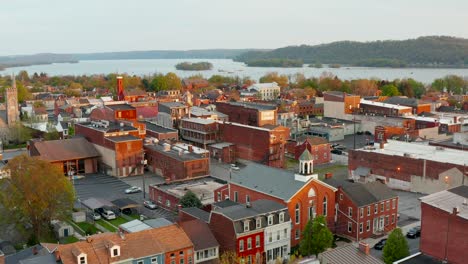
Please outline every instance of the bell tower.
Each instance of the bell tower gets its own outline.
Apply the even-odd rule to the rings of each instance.
[[[313,157],[312,155],[306,147],[304,151],[299,158],[299,169],[298,173],[295,174],[295,180],[300,181],[306,182],[313,178],[314,179],[318,179],[318,175],[317,174],[313,174]]]
[[[12,85],[10,88],[6,88],[5,93],[6,110],[7,114],[7,123],[9,127],[12,127],[15,123],[19,122],[18,92],[17,91],[15,75],[13,73],[12,75]]]

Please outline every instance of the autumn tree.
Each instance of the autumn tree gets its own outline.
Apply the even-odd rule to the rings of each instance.
[[[398,88],[394,85],[392,84],[388,84],[381,87],[380,88],[381,91],[383,96],[396,96],[400,95]]]
[[[302,256],[309,256],[313,254],[318,256],[318,254],[331,247],[333,243],[333,235],[326,225],[326,220],[324,216],[318,216],[312,220],[313,221],[309,220],[306,225],[303,232],[299,250]]]
[[[44,139],[47,140],[56,140],[60,139],[60,135],[58,131],[55,128],[50,131],[44,134]]]
[[[180,203],[183,208],[194,207],[202,208],[202,204],[200,200],[196,195],[196,194],[189,190],[190,191],[187,191],[185,195],[181,198]]]
[[[407,241],[400,228],[395,228],[390,234],[383,249],[383,259],[386,264],[390,264],[405,257],[409,256],[409,249]]]
[[[32,235],[38,240],[49,235],[51,219],[63,220],[69,217],[73,205],[74,195],[73,187],[68,179],[63,175],[63,171],[57,166],[52,166],[49,162],[25,155],[21,155],[11,159],[5,168],[11,172],[11,177],[0,181],[0,186],[4,189],[0,193],[0,203],[9,213],[3,217],[8,217],[11,222],[27,226],[32,226]]]
[[[366,79],[359,79],[357,80],[353,80],[351,83],[351,92],[356,95],[367,96],[371,96],[375,95],[378,89],[377,90],[377,85],[375,81]]]
[[[10,138],[16,145],[25,143],[32,138],[32,130],[28,127],[23,126],[21,123],[16,123],[13,127],[9,128],[9,132]]]
[[[270,72],[272,73],[267,73],[267,74],[261,77],[260,76],[259,82],[262,83],[268,83],[275,82],[282,88],[284,88],[288,86],[289,82],[289,80],[287,76],[285,75],[280,75],[276,72]]]
[[[235,252],[233,251],[226,251],[222,253],[219,258],[219,263],[222,264],[229,264],[238,263],[238,259]]]

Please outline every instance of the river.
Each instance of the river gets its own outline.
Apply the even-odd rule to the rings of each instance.
[[[443,77],[452,74],[462,76],[468,79],[468,69],[410,68],[375,68],[369,67],[311,68],[306,66],[298,68],[248,67],[243,63],[227,59],[140,59],[136,60],[84,60],[77,63],[60,63],[45,65],[37,65],[8,68],[3,71],[0,71],[0,75],[4,75],[25,70],[30,74],[44,72],[50,76],[55,75],[80,75],[118,73],[127,73],[133,75],[146,75],[156,73],[164,73],[173,72],[182,77],[186,77],[197,74],[200,74],[207,78],[215,74],[230,76],[248,77],[257,80],[262,76],[269,72],[277,72],[281,74],[292,75],[296,73],[301,73],[308,77],[319,77],[324,72],[331,72],[339,78],[349,80],[363,78],[372,78],[388,80],[407,78],[412,78],[427,84],[431,83],[434,79]],[[206,61],[213,63],[213,69],[205,71],[180,71],[175,69],[176,64],[185,61],[195,62]]]

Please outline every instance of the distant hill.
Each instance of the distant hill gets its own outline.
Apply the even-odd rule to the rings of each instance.
[[[40,54],[28,55],[6,56],[0,56],[0,71],[3,68],[19,66],[38,65],[44,64],[59,63],[75,63],[79,61],[71,55],[64,54],[42,53]]]
[[[468,67],[468,39],[441,36],[418,37],[420,38],[399,41],[393,40],[366,42],[342,41],[312,46],[305,45],[297,46],[290,46],[269,51],[252,51],[246,52],[236,57],[236,61],[241,61],[249,64],[250,61],[254,61],[270,59],[283,59],[302,60],[308,64],[318,63],[363,66],[388,67]]]

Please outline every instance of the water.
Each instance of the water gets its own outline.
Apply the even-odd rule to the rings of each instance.
[[[80,75],[118,73],[127,73],[133,75],[146,75],[156,73],[164,73],[173,72],[182,77],[188,77],[196,74],[200,74],[207,78],[215,74],[230,76],[248,77],[257,80],[262,76],[269,72],[277,72],[281,74],[292,75],[296,73],[301,73],[308,77],[318,77],[324,72],[331,72],[339,78],[347,80],[363,78],[373,78],[386,80],[390,80],[406,78],[412,78],[427,84],[431,83],[434,79],[443,77],[452,74],[462,76],[468,79],[468,69],[435,69],[413,68],[403,68],[399,69],[393,68],[351,67],[333,68],[311,68],[307,67],[295,68],[282,68],[248,67],[243,63],[233,61],[229,59],[149,59],[147,60],[95,60],[81,61],[78,63],[61,63],[46,65],[39,65],[20,67],[8,68],[0,73],[2,75],[17,73],[22,70],[26,70],[31,75],[35,72],[39,73],[44,72],[50,76],[55,75]],[[210,61],[213,65],[213,69],[206,71],[180,71],[175,69],[175,65],[184,61],[198,62],[201,61]]]

